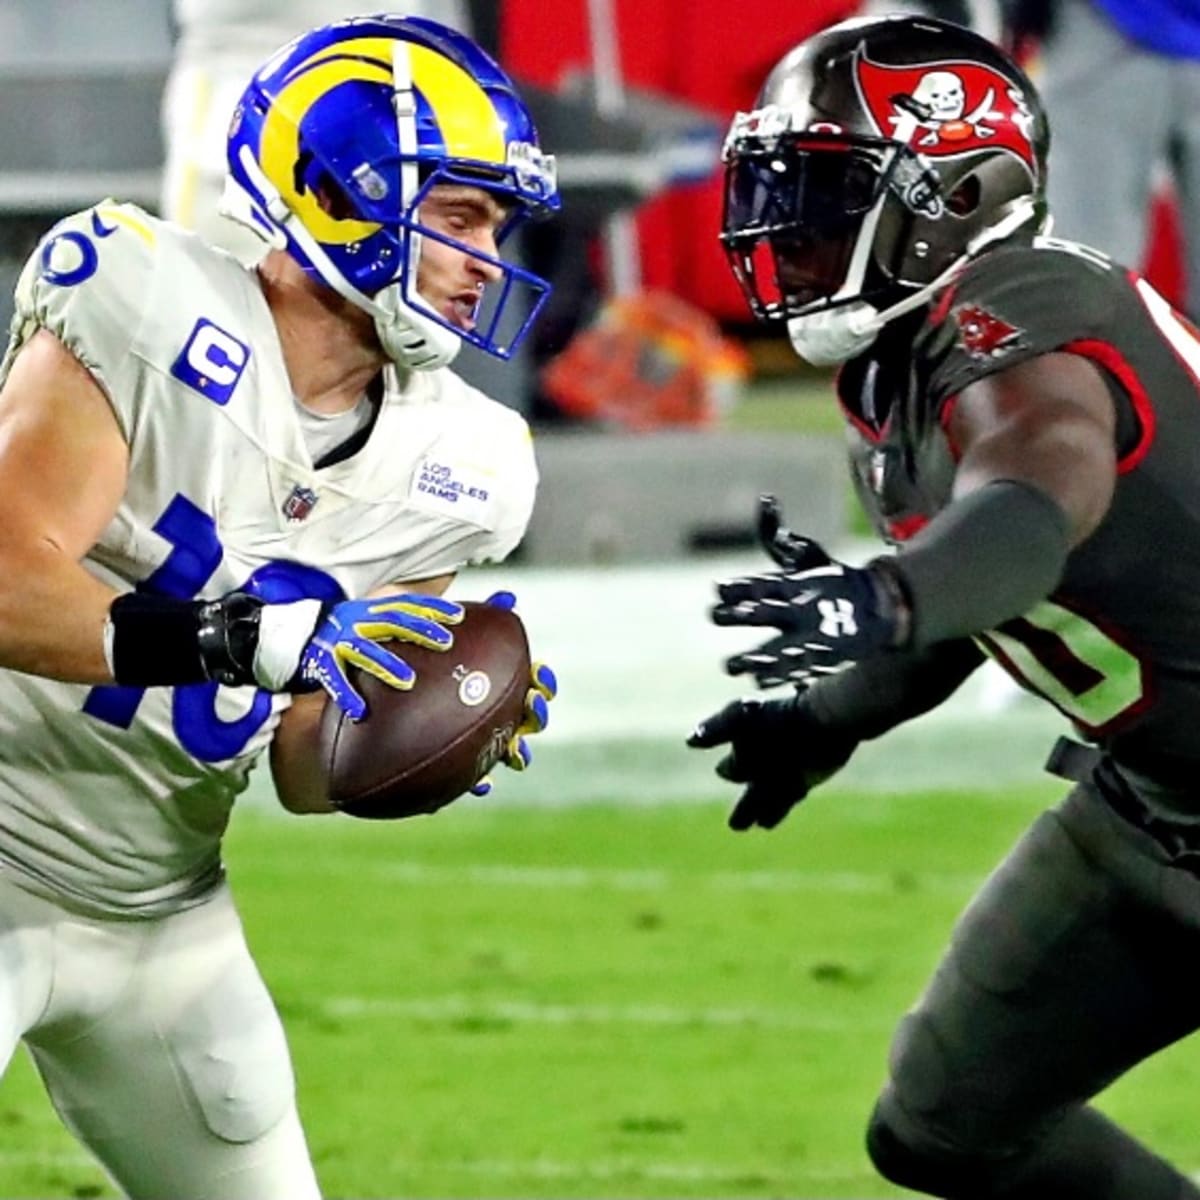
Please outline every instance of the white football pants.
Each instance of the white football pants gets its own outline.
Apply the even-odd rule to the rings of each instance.
[[[200,906],[154,920],[108,920],[79,916],[21,889],[0,874],[0,1073],[24,1038],[60,1117],[130,1197],[166,1200],[319,1200],[319,1191],[297,1114],[293,1073],[281,1023],[248,949],[228,889],[223,886]]]

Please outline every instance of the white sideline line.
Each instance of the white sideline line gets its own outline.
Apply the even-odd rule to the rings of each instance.
[[[820,1033],[860,1035],[865,1032],[888,1032],[895,1022],[873,1022],[824,1016],[798,1010],[776,1010],[757,1008],[688,1008],[665,1005],[553,1005],[514,1001],[481,1000],[452,995],[441,997],[409,1000],[347,996],[328,998],[317,1006],[325,1016],[346,1019],[397,1017],[440,1022],[475,1020],[566,1026],[573,1025],[633,1025],[781,1029]]]
[[[703,1163],[645,1163],[632,1159],[601,1160],[582,1163],[540,1158],[529,1160],[438,1161],[438,1170],[452,1170],[467,1174],[548,1179],[588,1178],[609,1180],[626,1176],[685,1182],[744,1185],[748,1180],[771,1182],[786,1176],[788,1184],[794,1185],[794,1173],[786,1165],[777,1167],[747,1166],[737,1168]],[[58,1152],[13,1151],[0,1150],[0,1165],[41,1167],[48,1168],[95,1166],[94,1160],[84,1155]],[[856,1178],[861,1172],[808,1166],[801,1171],[805,1178],[828,1183],[842,1182]],[[1191,1182],[1200,1184],[1200,1169],[1187,1173]],[[411,1170],[413,1163],[404,1164]]]
[[[509,1177],[529,1176],[546,1179],[583,1178],[610,1179],[625,1176],[712,1183],[745,1184],[747,1180],[783,1183],[794,1183],[793,1171],[787,1165],[734,1167],[703,1163],[680,1163],[644,1162],[634,1159],[601,1160],[581,1163],[539,1158],[530,1160],[481,1160],[447,1165],[471,1174],[490,1174]],[[825,1169],[804,1167],[804,1177],[830,1183],[855,1179],[864,1173],[860,1170]]]
[[[836,893],[892,896],[900,892],[931,892],[960,895],[968,893],[980,884],[983,877],[966,873],[908,872],[751,871],[677,872],[654,868],[640,869],[573,867],[542,867],[512,864],[458,864],[449,866],[403,861],[368,866],[327,858],[318,869],[331,873],[369,873],[399,882],[426,885],[459,886],[463,884],[560,890],[603,887],[618,891],[664,891],[674,887],[701,888],[724,892],[765,892],[786,893],[819,891]]]
[[[577,1177],[609,1179],[624,1175],[636,1175],[667,1180],[743,1183],[748,1179],[770,1180],[781,1175],[793,1176],[788,1167],[743,1166],[739,1167],[721,1166],[704,1163],[646,1163],[633,1159],[601,1160],[583,1163],[539,1158],[528,1160],[512,1160],[438,1161],[437,1169],[511,1177],[564,1178]],[[0,1150],[0,1165],[47,1167],[95,1167],[95,1161],[83,1153]],[[855,1178],[860,1172],[810,1166],[802,1169],[805,1177],[826,1182],[836,1182]],[[1200,1169],[1185,1172],[1192,1182],[1200,1184]]]

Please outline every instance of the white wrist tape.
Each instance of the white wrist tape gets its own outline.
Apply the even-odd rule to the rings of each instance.
[[[261,609],[258,641],[253,660],[254,677],[260,686],[272,692],[285,691],[298,671],[302,655],[317,626],[322,610],[322,603],[314,598],[283,604],[267,604]]]

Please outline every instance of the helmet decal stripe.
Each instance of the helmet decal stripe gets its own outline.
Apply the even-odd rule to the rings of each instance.
[[[297,190],[295,175],[300,149],[298,142],[299,129],[312,104],[340,85],[353,80],[363,80],[382,83],[390,87],[392,79],[390,61],[382,63],[355,56],[328,53],[314,57],[304,68],[293,73],[289,82],[282,88],[264,119],[259,154],[264,172],[290,207],[319,241],[337,244],[346,244],[363,239],[379,228],[378,224],[351,219],[337,219],[325,212],[312,192]],[[373,39],[386,48],[384,39]]]
[[[414,85],[429,107],[437,122],[448,157],[505,165],[507,150],[505,132],[497,115],[495,107],[485,91],[468,73],[445,57],[417,44],[412,44],[410,50]]]
[[[380,37],[361,37],[337,42],[321,49],[293,67],[282,82],[284,86],[298,75],[302,74],[321,62],[338,58],[360,59],[377,67],[382,71],[388,71],[391,57],[392,39]]]

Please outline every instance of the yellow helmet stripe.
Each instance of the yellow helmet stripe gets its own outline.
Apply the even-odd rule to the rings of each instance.
[[[453,158],[467,158],[500,165],[505,164],[507,152],[504,131],[496,110],[484,90],[470,74],[442,55],[424,46],[410,44],[413,83],[436,117],[448,155]]]
[[[294,172],[299,153],[298,128],[311,107],[321,97],[342,84],[360,79],[392,85],[392,38],[362,36],[322,48],[292,70],[264,117],[259,154],[261,168],[315,239],[330,245],[343,245],[369,237],[381,227],[377,223],[351,219],[336,219],[324,211],[313,194],[296,190]],[[507,152],[504,130],[495,108],[479,83],[466,71],[436,51],[414,43],[408,43],[413,84],[436,118],[448,156],[504,166]]]
[[[356,58],[370,61],[361,65],[385,70],[389,83],[391,79],[392,39],[380,37],[362,37],[329,44],[292,69],[290,76],[292,80],[321,62],[331,59]]]
[[[332,89],[346,82],[361,80],[391,84],[390,40],[383,38],[360,38],[327,47],[296,68],[271,105],[264,119],[259,154],[263,170],[289,206],[318,241],[328,244],[347,244],[368,237],[381,227],[376,223],[349,219],[335,219],[322,209],[317,199],[309,192],[300,193],[295,189],[294,170],[299,153],[298,127],[313,103]]]

